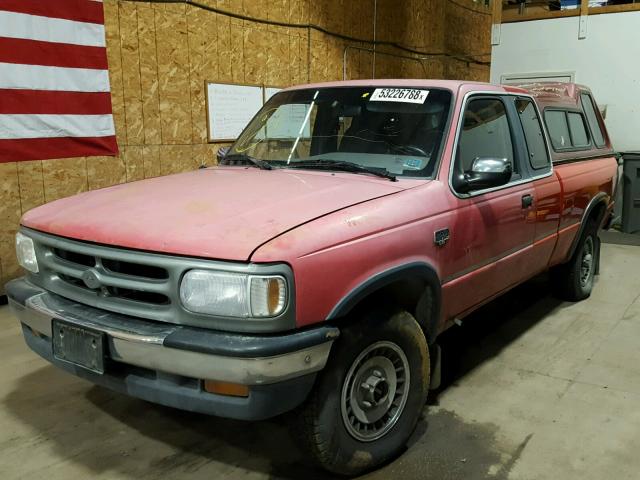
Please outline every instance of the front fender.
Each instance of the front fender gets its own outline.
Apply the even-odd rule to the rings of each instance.
[[[423,328],[429,343],[433,343],[437,335],[440,316],[441,300],[441,284],[435,269],[429,264],[425,262],[410,262],[393,267],[377,273],[363,281],[338,301],[327,316],[327,320],[339,319],[347,316],[362,302],[371,297],[385,287],[397,282],[406,280],[411,281],[419,280],[422,285],[422,291],[412,302],[415,306],[414,313],[418,322]]]
[[[438,295],[437,302],[439,309],[440,274],[438,261],[444,257],[434,241],[434,232],[446,226],[448,217],[444,215],[449,207],[441,193],[445,187],[434,181],[390,196],[369,201],[312,221],[284,234],[258,249],[251,260],[257,262],[271,262],[284,261],[290,264],[294,272],[296,287],[296,305],[297,327],[303,327],[344,316],[367,295],[401,278],[413,277],[420,278],[423,284],[429,284]],[[429,320],[438,322],[439,312]]]

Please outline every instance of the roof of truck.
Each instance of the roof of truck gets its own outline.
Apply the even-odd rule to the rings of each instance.
[[[547,107],[554,107],[564,109],[574,109],[584,113],[582,105],[581,94],[586,93],[591,94],[591,90],[584,85],[573,83],[549,82],[537,82],[535,83],[518,84],[517,87],[524,89],[530,93],[534,98],[540,109],[543,110]],[[555,162],[566,160],[587,155],[610,155],[613,151],[610,139],[602,118],[601,113],[597,110],[597,115],[604,138],[604,142],[603,146],[595,146],[592,141],[589,149],[575,149],[575,151],[561,151],[553,150],[553,157]]]
[[[292,90],[313,88],[352,87],[387,87],[391,86],[421,88],[445,88],[454,91],[458,91],[461,86],[473,87],[478,90],[507,91],[513,89],[524,92],[524,90],[511,86],[504,86],[481,82],[477,82],[461,80],[421,79],[366,79],[362,80],[354,80],[314,83],[298,85],[287,88],[286,90]]]
[[[489,92],[519,94],[528,94],[533,96],[541,111],[548,107],[557,107],[565,109],[576,109],[582,111],[580,94],[585,92],[591,93],[588,87],[574,83],[544,82],[526,83],[511,85],[499,85],[487,83],[459,80],[413,79],[364,79],[360,80],[339,81],[298,85],[286,89],[286,90],[313,89],[343,87],[389,87],[422,88],[438,88],[447,89],[462,95],[475,92]],[[605,138],[605,146],[601,148],[591,148],[594,154],[607,154],[612,151],[610,141],[602,120],[600,118],[603,134]],[[554,150],[553,155],[555,161],[569,160],[577,155],[584,155],[585,149],[577,152],[569,151],[558,152]]]
[[[590,92],[590,89],[586,86],[574,83],[548,82],[536,82],[534,83],[525,83],[516,85],[516,87],[523,89],[530,93],[543,108],[546,106],[560,106],[564,107],[575,108],[579,106],[581,92]]]
[[[531,94],[543,106],[562,106],[575,108],[578,104],[580,91],[590,91],[587,87],[573,83],[546,82],[528,83],[513,85],[498,85],[489,83],[460,80],[416,79],[365,79],[363,80],[353,80],[303,84],[290,87],[285,90],[292,90],[312,88],[351,87],[387,87],[391,86],[415,88],[444,88],[458,93],[462,86],[466,91],[492,91],[514,93]]]

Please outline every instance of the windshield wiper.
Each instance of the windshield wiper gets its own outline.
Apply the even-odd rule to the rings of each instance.
[[[236,162],[240,162],[254,165],[261,169],[266,170],[272,170],[274,167],[267,162],[253,157],[247,154],[241,153],[233,153],[225,156],[223,160],[224,162],[229,161]]]
[[[332,160],[328,159],[320,159],[318,160],[305,160],[292,162],[283,166],[287,168],[315,169],[324,170],[342,171],[356,173],[366,173],[389,179],[390,180],[395,182],[397,180],[396,176],[390,173],[385,170],[383,171],[376,169],[367,167],[353,162]]]

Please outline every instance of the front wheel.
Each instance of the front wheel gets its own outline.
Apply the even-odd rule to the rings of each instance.
[[[346,475],[356,475],[371,469],[392,458],[402,450],[413,431],[425,404],[428,391],[430,366],[428,346],[424,334],[415,319],[408,312],[399,312],[382,318],[373,315],[344,329],[333,350],[330,360],[321,374],[309,398],[295,418],[301,444],[314,461],[331,472]]]

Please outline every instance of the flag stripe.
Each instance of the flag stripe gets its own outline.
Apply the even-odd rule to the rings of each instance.
[[[105,37],[103,5],[100,0],[0,0],[0,163],[28,160],[106,155],[116,155],[118,151],[112,112],[108,65]]]
[[[112,115],[68,115],[46,114],[0,114],[0,139],[50,138],[61,137],[93,137],[112,136],[115,132]]]
[[[108,70],[85,69],[4,63],[0,63],[0,89],[20,89],[66,91],[83,92],[106,92],[110,91]]]
[[[86,0],[0,0],[0,10],[69,20],[99,24],[104,24],[104,17],[102,5]]]
[[[33,40],[91,46],[105,47],[105,40],[104,25],[91,23],[44,17],[12,12],[0,11],[0,24],[2,28],[0,32],[4,37],[29,39]]]
[[[0,163],[24,160],[40,160],[57,158],[78,157],[96,155],[115,155],[119,152],[115,136],[107,136],[105,137],[88,137],[74,138],[70,137],[23,139],[15,140],[11,139],[5,140],[0,138]]]
[[[0,114],[73,114],[80,115],[85,114],[112,114],[110,92],[73,92],[38,90],[4,89],[0,89]]]
[[[106,70],[108,68],[105,48],[57,43],[23,39],[5,38],[0,36],[0,62],[22,64],[77,68],[100,69]]]

